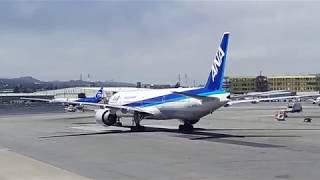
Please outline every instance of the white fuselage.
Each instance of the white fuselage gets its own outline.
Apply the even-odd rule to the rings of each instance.
[[[207,95],[205,100],[182,95],[178,95],[173,92],[183,92],[198,89],[196,88],[176,88],[174,89],[170,89],[150,90],[146,91],[126,92],[120,92],[112,96],[109,101],[109,104],[113,105],[124,106],[133,105],[138,108],[143,109],[149,112],[152,112],[153,116],[148,116],[145,118],[152,119],[156,119],[163,120],[170,119],[193,120],[198,120],[202,117],[214,111],[224,105],[229,101],[228,97],[230,93],[222,93]],[[120,116],[128,116],[123,112],[117,114]],[[173,95],[178,96],[173,98],[172,97]],[[216,97],[211,99],[210,97]]]

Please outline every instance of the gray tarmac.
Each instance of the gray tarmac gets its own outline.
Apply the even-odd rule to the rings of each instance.
[[[221,109],[201,119],[193,133],[181,133],[177,132],[179,121],[158,121],[146,120],[141,123],[147,127],[147,132],[131,132],[127,128],[113,127],[101,127],[96,125],[92,113],[73,113],[49,112],[7,115],[3,112],[0,116],[0,179],[140,179],[247,179],[319,179],[320,175],[320,107],[310,104],[304,104],[304,113],[290,114],[286,121],[279,122],[274,119],[274,113],[278,110],[285,108],[285,104],[279,103],[261,103],[253,104],[239,105]],[[303,122],[304,116],[313,118],[312,124]],[[124,119],[124,124],[131,125],[130,119]]]

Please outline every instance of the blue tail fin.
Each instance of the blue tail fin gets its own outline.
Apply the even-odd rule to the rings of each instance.
[[[97,99],[101,100],[103,97],[103,87],[101,87],[101,89],[97,91],[95,98],[96,96],[96,100]]]
[[[222,90],[223,81],[224,75],[225,64],[227,52],[228,41],[229,37],[229,32],[228,34],[227,32],[223,34],[223,37],[220,45],[213,61],[212,67],[206,84],[205,88],[208,89],[212,91],[218,90]]]

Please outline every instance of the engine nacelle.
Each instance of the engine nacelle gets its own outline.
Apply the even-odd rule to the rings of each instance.
[[[95,117],[96,119],[96,123],[104,126],[110,126],[116,123],[117,119],[117,115],[115,114],[111,114],[109,109],[98,109],[100,110],[96,110],[96,114]]]

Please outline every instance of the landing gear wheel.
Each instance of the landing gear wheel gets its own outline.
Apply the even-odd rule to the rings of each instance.
[[[122,123],[121,122],[117,122],[113,125],[115,126],[122,127]]]
[[[119,117],[118,116],[116,123],[113,125],[121,127],[122,125],[122,124]]]
[[[188,123],[189,124],[193,125],[199,122],[200,119],[195,119],[197,120],[189,120]]]
[[[179,131],[184,132],[192,132],[193,130],[193,125],[186,123],[182,125],[179,125]]]
[[[143,126],[132,126],[131,129],[132,132],[143,132],[147,129]]]
[[[133,121],[135,125],[136,126],[132,126],[131,129],[131,131],[136,132],[141,132],[145,131],[145,127],[140,125],[140,121],[143,119],[143,115],[140,114],[136,112],[134,114]]]

